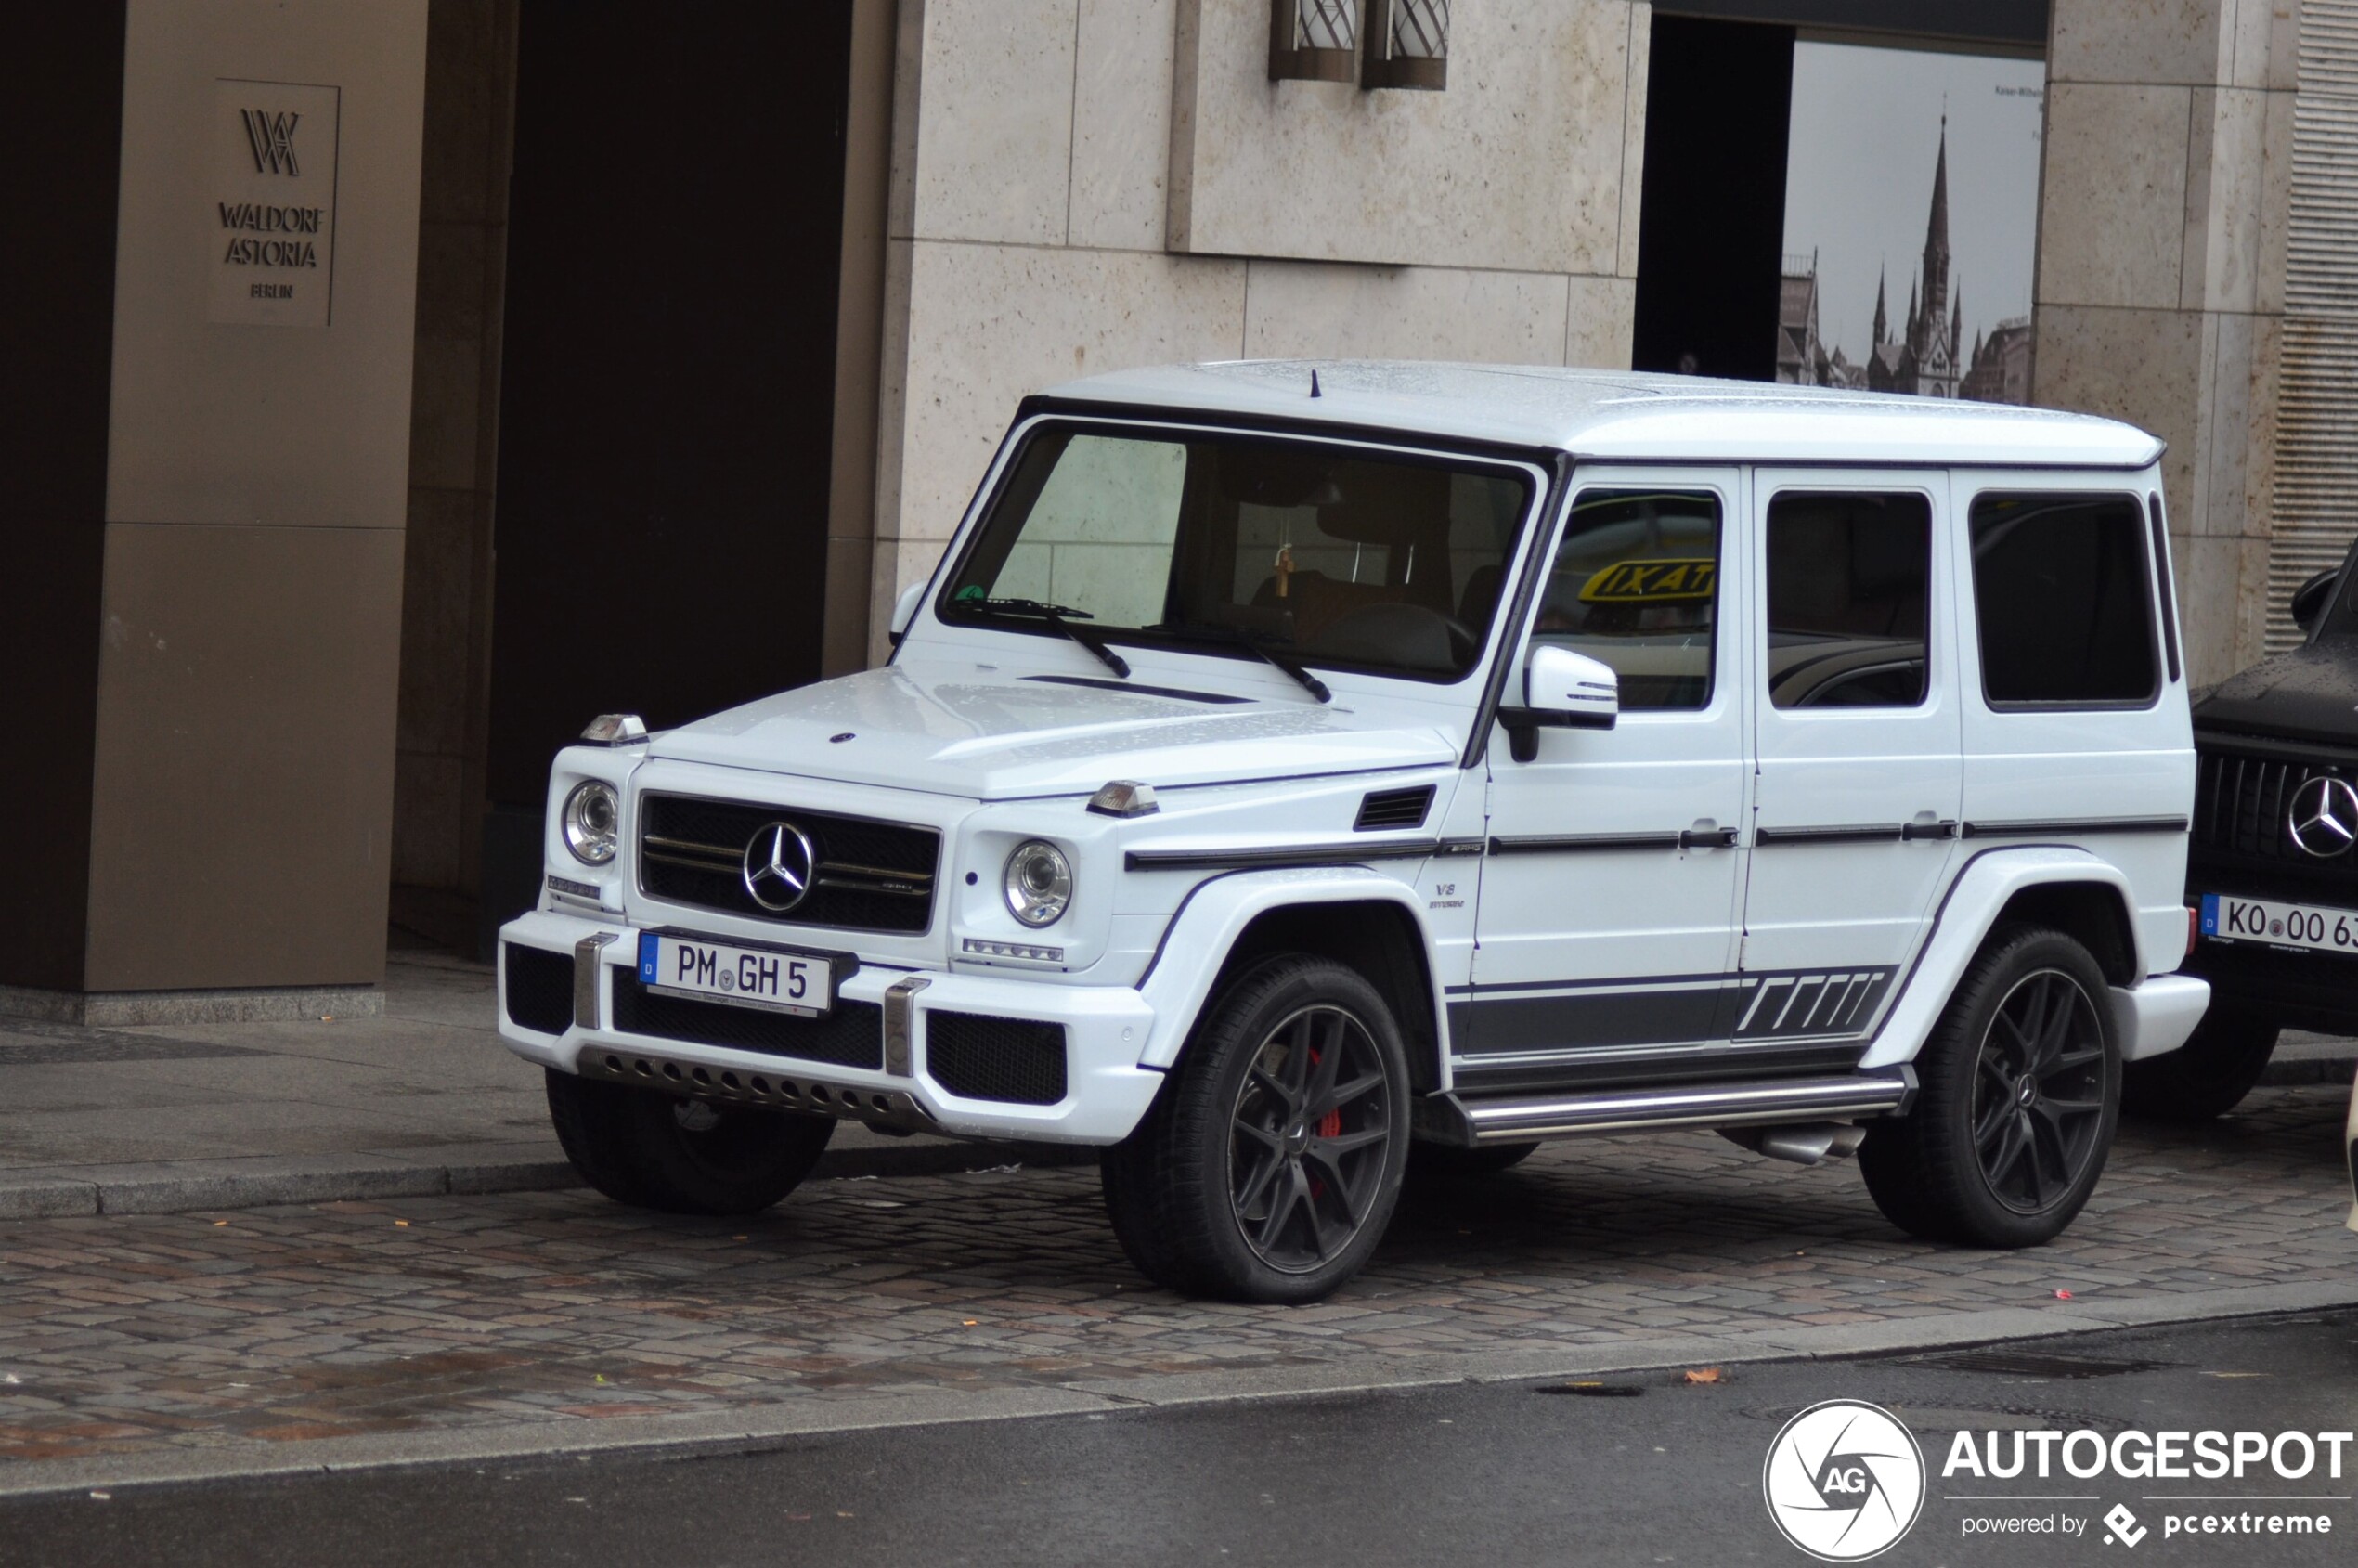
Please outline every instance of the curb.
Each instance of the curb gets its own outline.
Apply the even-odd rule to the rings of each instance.
[[[568,1162],[535,1149],[533,1156],[428,1163],[413,1158],[325,1156],[266,1157],[0,1171],[0,1221],[175,1212],[444,1195],[475,1195],[577,1188],[584,1184]],[[813,1179],[892,1178],[957,1173],[1021,1164],[1032,1168],[1095,1163],[1095,1147],[1043,1144],[978,1144],[929,1141],[906,1147],[863,1147],[831,1150],[822,1158]]]
[[[25,1499],[105,1487],[167,1485],[263,1477],[306,1477],[492,1460],[623,1454],[687,1456],[733,1452],[794,1437],[857,1431],[1082,1414],[1102,1417],[1132,1410],[1374,1393],[1459,1383],[1489,1383],[1668,1370],[1683,1367],[1841,1360],[2179,1324],[2358,1307],[2358,1281],[2299,1283],[2075,1303],[2071,1311],[2022,1308],[1943,1313],[1878,1322],[1485,1352],[1363,1357],[1353,1361],[1157,1375],[963,1392],[939,1389],[784,1400],[722,1411],[507,1422],[434,1432],[384,1432],[114,1457],[27,1460],[0,1467],[0,1498]]]
[[[473,1196],[573,1188],[583,1185],[572,1167],[545,1145],[476,1146],[504,1152],[440,1162],[388,1155],[258,1157],[0,1171],[0,1221],[121,1214],[149,1214],[439,1195]],[[1095,1164],[1095,1147],[1041,1143],[973,1143],[928,1138],[901,1147],[831,1148],[822,1159],[812,1179],[901,1178],[958,1173],[1017,1165],[1043,1168]],[[2319,1056],[2273,1061],[2261,1079],[2264,1087],[2350,1084],[2358,1071],[2358,1056]]]

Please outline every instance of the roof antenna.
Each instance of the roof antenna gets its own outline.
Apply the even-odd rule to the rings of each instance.
[[[1318,398],[1322,396],[1317,370],[1313,369],[1309,396],[1313,398]]]

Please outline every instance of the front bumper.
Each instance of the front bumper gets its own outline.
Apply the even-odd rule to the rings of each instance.
[[[908,1007],[907,1071],[900,1071],[898,1049],[887,1054],[887,1069],[846,1066],[666,1035],[628,1032],[614,1026],[615,988],[635,985],[636,931],[625,923],[537,910],[502,927],[499,1025],[501,1040],[517,1055],[549,1068],[597,1077],[628,1077],[606,1067],[608,1056],[680,1069],[672,1082],[683,1092],[808,1108],[959,1136],[1108,1145],[1126,1137],[1149,1108],[1164,1074],[1138,1065],[1156,1015],[1134,989],[1055,985],[865,963],[837,984],[837,1003],[885,1004],[888,990],[913,978],[925,981],[922,989],[904,988],[895,1005]],[[1066,1049],[1064,1097],[1053,1105],[1032,1105],[964,1097],[950,1091],[927,1070],[927,1017],[951,1011],[1060,1025]],[[575,1018],[558,1034],[523,1027],[511,1015],[506,946],[530,948],[579,965],[583,942],[603,936],[614,940],[590,952],[590,973],[577,976]],[[733,1092],[758,1077],[766,1084],[759,1095]],[[782,1079],[796,1088],[784,1101],[770,1089]]]

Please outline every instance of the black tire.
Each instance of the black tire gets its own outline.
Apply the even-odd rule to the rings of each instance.
[[[2148,1060],[2126,1064],[2122,1108],[2130,1115],[2176,1122],[2197,1123],[2222,1116],[2240,1103],[2261,1078],[2277,1042],[2279,1027],[2245,1012],[2212,1008],[2181,1049]]]
[[[2061,1232],[2083,1206],[2102,1173],[2118,1120],[2121,1076],[2118,1045],[2104,977],[2083,945],[2056,930],[2016,927],[1995,932],[1959,984],[1917,1059],[1920,1092],[1908,1116],[1872,1121],[1858,1157],[1872,1197],[1892,1223],[1921,1238],[1982,1247],[2018,1248],[2043,1243]]]
[[[1263,962],[1235,981],[1210,1005],[1148,1114],[1129,1138],[1105,1152],[1100,1168],[1108,1213],[1123,1248],[1142,1274],[1181,1293],[1251,1302],[1297,1303],[1320,1300],[1354,1276],[1378,1244],[1397,1203],[1409,1145],[1409,1079],[1403,1038],[1380,997],[1361,975],[1330,960],[1288,955]]]
[[[1467,1147],[1419,1141],[1412,1145],[1407,1170],[1407,1181],[1414,1183],[1477,1178],[1504,1173],[1521,1163],[1542,1146],[1536,1142],[1485,1145]]]
[[[679,1214],[726,1215],[751,1213],[774,1205],[806,1178],[823,1153],[836,1125],[833,1118],[727,1107],[550,1069],[545,1074],[552,1123],[570,1162],[596,1190],[622,1204]]]

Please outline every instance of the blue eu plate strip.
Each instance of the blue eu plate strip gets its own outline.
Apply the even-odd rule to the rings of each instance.
[[[639,978],[642,983],[653,984],[657,980],[659,940],[655,933],[642,930],[639,938],[638,960]],[[2210,918],[2207,911],[2206,922]]]
[[[2218,934],[2219,912],[2219,896],[2214,894],[2202,895],[2200,909],[2200,930],[2202,935],[2215,938]]]

